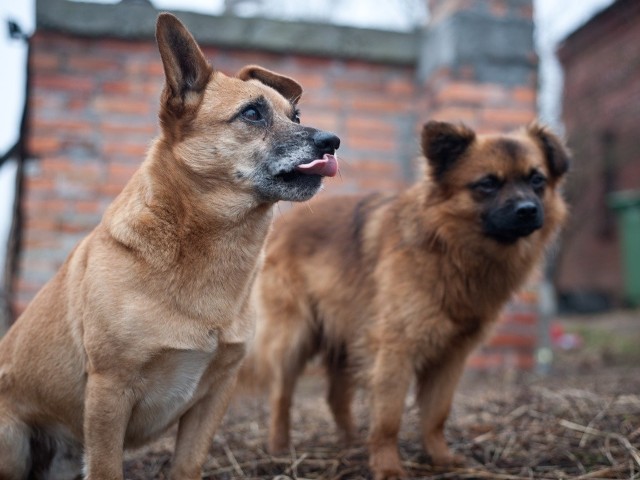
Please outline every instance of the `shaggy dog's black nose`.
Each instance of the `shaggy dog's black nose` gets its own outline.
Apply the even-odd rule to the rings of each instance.
[[[515,213],[519,220],[531,220],[537,217],[538,213],[538,207],[535,202],[526,200],[521,202],[516,206]]]
[[[323,153],[327,153],[332,154],[339,148],[340,143],[340,139],[335,135],[331,133],[320,131],[313,134],[313,141],[316,147],[318,147]]]

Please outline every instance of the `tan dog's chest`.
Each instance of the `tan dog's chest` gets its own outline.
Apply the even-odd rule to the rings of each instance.
[[[192,405],[203,396],[208,386],[202,384],[204,374],[209,366],[214,360],[216,354],[215,350],[210,352],[185,350],[176,350],[163,353],[160,361],[150,367],[140,387],[141,400],[134,407],[127,430],[126,441],[127,445],[135,446],[155,437],[161,433]]]

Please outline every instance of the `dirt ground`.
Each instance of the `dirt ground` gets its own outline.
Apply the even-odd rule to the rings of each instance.
[[[549,374],[467,375],[455,397],[454,406],[446,431],[449,442],[455,451],[466,456],[468,464],[463,468],[445,470],[431,467],[420,445],[417,410],[408,397],[400,440],[403,463],[411,478],[431,480],[442,479],[640,479],[640,310],[605,315],[559,319],[557,325],[579,342],[579,347],[565,351],[556,348],[553,370]],[[268,415],[265,396],[242,396],[235,399],[212,445],[210,458],[204,470],[204,479],[368,479],[366,447],[366,397],[363,392],[357,397],[355,407],[361,439],[352,446],[339,445],[325,400],[324,380],[320,374],[303,376],[297,388],[293,413],[293,444],[289,456],[273,457],[265,452],[266,427]],[[127,479],[165,479],[167,475],[173,443],[170,435],[142,450],[128,454],[125,470]]]

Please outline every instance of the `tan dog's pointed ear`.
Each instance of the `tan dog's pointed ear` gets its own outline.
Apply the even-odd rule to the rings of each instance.
[[[527,127],[527,133],[538,145],[541,149],[544,155],[550,173],[553,177],[558,178],[565,174],[569,170],[570,155],[569,151],[560,138],[553,133],[549,128],[541,124],[535,122]]]
[[[435,179],[439,181],[473,142],[476,136],[474,131],[463,125],[454,125],[449,123],[436,121],[429,121],[423,127],[421,138],[421,144],[423,152],[430,165]]]
[[[250,65],[242,68],[236,75],[241,80],[246,81],[251,79],[255,79],[277,91],[294,105],[298,102],[303,92],[302,88],[297,82],[290,78],[255,65]]]
[[[187,110],[198,105],[213,70],[205,58],[193,37],[179,19],[170,13],[161,13],[158,17],[156,27],[156,37],[165,72],[165,85],[161,101],[163,106],[179,118]]]

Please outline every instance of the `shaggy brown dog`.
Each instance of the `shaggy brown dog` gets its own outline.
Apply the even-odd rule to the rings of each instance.
[[[307,360],[319,351],[324,357],[329,375],[328,402],[338,426],[349,439],[354,429],[350,408],[355,383],[364,382],[370,392],[370,465],[377,480],[404,475],[396,444],[406,395],[413,376],[417,382],[424,446],[434,464],[443,465],[459,461],[448,449],[443,432],[453,395],[468,355],[481,340],[505,303],[529,275],[565,217],[565,205],[558,188],[568,166],[568,154],[560,141],[547,129],[537,125],[509,135],[477,135],[468,128],[430,121],[422,131],[422,146],[428,170],[421,180],[402,193],[330,198],[313,202],[313,214],[305,208],[292,211],[278,220],[267,244],[265,265],[257,280],[254,293],[259,306],[257,335],[251,364],[271,379],[269,450],[283,451],[289,443],[290,409],[294,385]]]
[[[108,210],[98,227],[79,244],[53,279],[38,294],[0,344],[0,478],[4,480],[30,478],[73,478],[78,474],[84,450],[85,476],[94,480],[123,478],[123,447],[141,446],[179,422],[176,449],[171,469],[171,479],[198,479],[215,431],[225,411],[246,346],[255,326],[247,302],[261,259],[260,253],[270,224],[272,205],[278,200],[307,200],[319,189],[322,175],[334,175],[338,166],[333,155],[340,142],[337,136],[300,125],[296,105],[303,90],[295,81],[256,66],[244,67],[234,79],[212,69],[186,28],[173,15],[162,14],[157,21],[157,40],[166,76],[160,111],[161,134],[151,147],[146,160]]]

